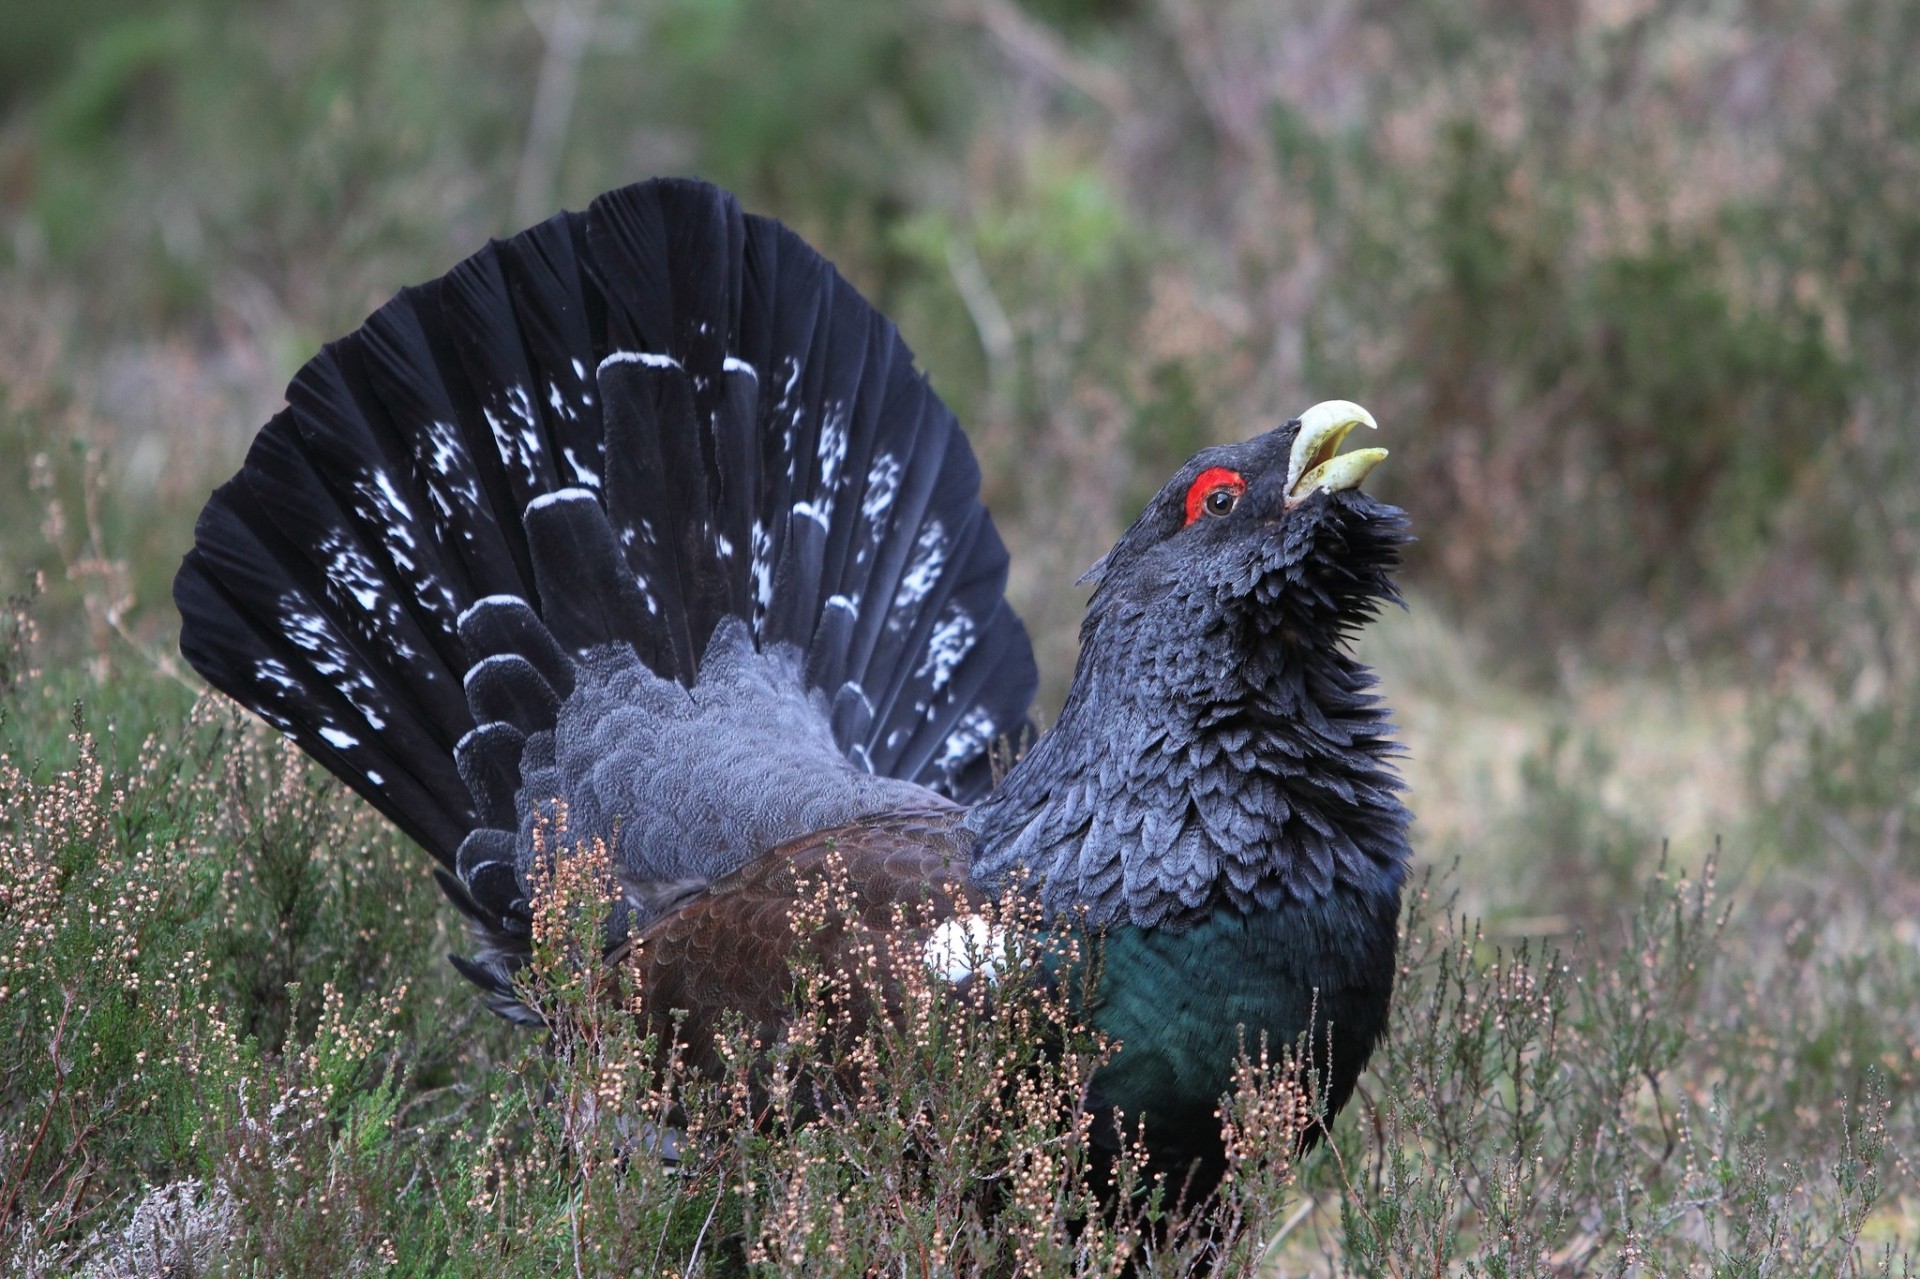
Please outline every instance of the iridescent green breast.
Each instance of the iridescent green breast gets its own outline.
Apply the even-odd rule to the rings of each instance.
[[[1120,1108],[1130,1129],[1136,1116],[1146,1116],[1151,1140],[1202,1155],[1218,1144],[1218,1100],[1229,1088],[1240,1047],[1257,1056],[1263,1034],[1270,1049],[1291,1048],[1310,1032],[1327,1115],[1342,1107],[1386,1023],[1394,969],[1398,891],[1368,895],[1337,889],[1319,902],[1254,913],[1220,910],[1186,930],[1121,926],[1104,935],[1100,981],[1088,1014],[1093,1025],[1122,1045],[1112,1061],[1092,1081],[1095,1103]]]

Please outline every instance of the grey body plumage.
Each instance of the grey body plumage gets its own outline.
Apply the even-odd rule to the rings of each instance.
[[[953,803],[923,785],[867,772],[848,759],[834,740],[826,696],[805,684],[803,656],[789,644],[757,651],[745,622],[727,618],[717,626],[692,688],[653,674],[626,646],[597,648],[579,663],[577,683],[552,727],[527,738],[518,797],[517,867],[524,881],[532,873],[536,825],[552,826],[562,805],[568,830],[611,834],[612,853],[632,896],[647,896],[647,885],[663,885],[653,896],[655,911],[674,895],[668,886],[712,884],[776,846],[804,835],[899,811],[951,809]]]

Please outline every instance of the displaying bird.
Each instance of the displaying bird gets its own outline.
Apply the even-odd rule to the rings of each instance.
[[[794,234],[701,182],[657,180],[616,191],[481,251],[435,281],[405,290],[300,370],[239,472],[208,501],[175,584],[184,655],[207,680],[277,726],[439,859],[439,883],[471,924],[478,955],[454,961],[501,1012],[524,1017],[512,979],[529,954],[530,893],[557,805],[573,835],[604,837],[628,892],[609,923],[608,947],[637,942],[650,1009],[684,1012],[686,1041],[701,1044],[730,1010],[779,1024],[797,883],[831,856],[876,920],[897,900],[929,902],[936,916],[1011,887],[1098,943],[1102,963],[1084,1016],[1121,1046],[1092,1080],[1090,1104],[1144,1124],[1152,1165],[1204,1196],[1225,1168],[1216,1110],[1243,1044],[1309,1042],[1326,1115],[1342,1107],[1386,1023],[1408,846],[1389,719],[1348,642],[1394,590],[1406,519],[1358,488],[1384,450],[1338,451],[1366,411],[1335,400],[1244,443],[1204,450],[1178,471],[1095,567],[1077,671],[1060,717],[995,786],[989,748],[1025,728],[1037,672],[1025,630],[1003,597],[1008,556],[978,496],[979,467],[892,324]]]

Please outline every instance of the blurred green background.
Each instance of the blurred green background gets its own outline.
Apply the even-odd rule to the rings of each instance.
[[[0,593],[35,597],[0,614],[0,766],[13,820],[42,785],[57,799],[83,723],[135,798],[112,836],[133,849],[204,789],[281,795],[209,848],[178,832],[167,874],[0,838],[7,868],[69,862],[37,915],[0,889],[0,939],[66,918],[64,959],[35,977],[39,1012],[0,996],[21,1082],[0,1091],[6,1133],[30,1133],[66,1067],[45,1042],[72,991],[94,989],[101,901],[136,871],[164,887],[208,862],[190,901],[140,918],[214,965],[176,990],[291,1080],[335,976],[361,1000],[408,988],[409,1083],[475,1125],[489,1062],[514,1059],[437,957],[459,943],[417,857],[288,782],[258,782],[179,724],[196,683],[176,658],[169,582],[209,488],[232,472],[297,366],[406,283],[439,274],[483,242],[623,183],[666,172],[707,177],[799,230],[893,317],[971,433],[1015,567],[1010,590],[1041,651],[1043,719],[1063,696],[1085,593],[1070,586],[1183,458],[1338,396],[1369,406],[1393,455],[1371,484],[1414,517],[1408,608],[1362,640],[1403,726],[1419,853],[1443,878],[1426,906],[1472,913],[1455,952],[1496,986],[1516,938],[1567,946],[1566,982],[1596,991],[1612,954],[1633,971],[1662,854],[1695,869],[1717,848],[1729,937],[1696,979],[1661,986],[1617,1021],[1660,1020],[1678,1096],[1726,1139],[1727,1164],[1693,1164],[1658,1221],[1717,1257],[1723,1238],[1686,1214],[1718,1193],[1776,1255],[1762,1204],[1855,1189],[1853,1113],[1895,1153],[1920,1135],[1920,54],[1920,7],[1905,0],[892,0],[330,0],[12,0],[0,20]],[[50,1240],[74,1240],[195,1160],[206,1096],[186,1090],[110,1159],[119,1180],[35,1165]],[[1473,1078],[1402,1024],[1344,1142],[1390,1153],[1394,1107]],[[1672,1133],[1589,1199],[1551,1200],[1558,1274],[1639,1246],[1594,1225],[1633,1189],[1680,1176]],[[1901,1154],[1870,1217],[1838,1210],[1838,1254],[1915,1231],[1920,1181]],[[1665,1133],[1663,1080],[1649,1068],[1592,1109]],[[101,1056],[102,1097],[159,1039],[139,1022]],[[1448,988],[1429,946],[1407,976],[1406,1006]],[[1565,1110],[1566,1168],[1589,1156],[1590,1112]],[[1544,1174],[1527,1128],[1511,1144],[1513,1187]],[[179,750],[177,786],[138,744],[150,729]],[[1325,1188],[1311,1238],[1353,1240]],[[1612,1031],[1562,1043],[1571,1079]],[[397,1160],[391,1187],[444,1158]]]

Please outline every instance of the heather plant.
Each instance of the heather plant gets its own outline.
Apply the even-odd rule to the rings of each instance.
[[[132,1188],[143,1160],[181,1154],[194,1135],[181,1121],[203,1089],[219,1091],[235,1068],[234,1043],[218,1011],[197,998],[210,982],[211,965],[197,921],[213,888],[205,861],[196,858],[172,793],[184,770],[168,743],[149,742],[132,776],[108,777],[95,740],[76,713],[71,736],[75,762],[47,777],[35,777],[10,753],[0,766],[7,821],[0,852],[6,895],[0,922],[0,1006],[7,1046],[0,1105],[8,1120],[0,1204],[12,1225],[56,1237],[91,1223],[103,1197]]]
[[[1368,1087],[1372,1107],[1359,1129],[1341,1135],[1339,1174],[1307,1184],[1339,1205],[1320,1224],[1318,1265],[1332,1272],[1364,1274],[1912,1274],[1911,1241],[1887,1230],[1908,1213],[1916,1120],[1909,1094],[1912,1066],[1898,1051],[1858,1060],[1855,1071],[1827,1077],[1795,1106],[1782,1105],[1786,1071],[1810,1083],[1807,1062],[1788,1065],[1776,1054],[1806,1033],[1777,1038],[1782,1011],[1818,1006],[1752,975],[1773,961],[1729,940],[1737,910],[1721,900],[1712,861],[1695,877],[1660,869],[1612,939],[1495,947],[1430,884],[1411,906],[1396,1029]],[[1895,954],[1864,965],[1894,986],[1913,980],[1914,965]],[[1861,971],[1855,958],[1813,946],[1802,957],[1814,969]],[[1863,1010],[1832,1008],[1824,1019],[1850,1024]],[[1288,1255],[1305,1264],[1315,1252],[1302,1241]]]
[[[803,886],[790,923],[797,937],[837,934],[852,965],[833,969],[803,949],[793,965],[793,1018],[771,1042],[760,1028],[737,1024],[719,1033],[710,1054],[644,1025],[632,963],[601,963],[602,926],[619,893],[602,843],[562,844],[534,898],[534,960],[520,987],[548,1034],[528,1051],[487,1132],[468,1151],[466,1198],[453,1200],[455,1255],[484,1273],[629,1272],[634,1268],[784,1274],[892,1272],[1087,1275],[1187,1272],[1200,1257],[1234,1258],[1226,1273],[1246,1273],[1265,1223],[1293,1177],[1295,1145],[1316,1116],[1285,1051],[1247,1058],[1239,1070],[1243,1090],[1226,1116],[1234,1174],[1218,1214],[1171,1213],[1167,1189],[1143,1183],[1144,1152],[1133,1142],[1109,1171],[1095,1170],[1084,1086],[1112,1049],[1073,1028],[1074,985],[1055,976],[1082,964],[1071,940],[1044,927],[1031,903],[1017,897],[982,908],[966,957],[977,975],[956,988],[932,969],[921,949],[864,920],[834,865]],[[904,906],[893,922],[912,936],[926,931]],[[701,1076],[687,1064],[698,1055],[718,1061],[719,1072]]]
[[[1846,888],[1723,900],[1712,864],[1697,875],[1660,872],[1613,922],[1555,944],[1494,942],[1452,907],[1448,877],[1428,881],[1412,903],[1392,1034],[1330,1141],[1301,1157],[1297,1137],[1316,1117],[1282,1046],[1250,1046],[1223,1117],[1233,1169],[1219,1200],[1203,1217],[1176,1217],[1124,1158],[1116,1213],[1089,1160],[1080,1088],[1112,1047],[1075,1034],[1067,990],[1047,980],[1049,935],[1018,900],[987,910],[1003,941],[970,957],[1001,976],[953,989],[933,978],[915,947],[857,946],[854,969],[795,968],[793,1028],[775,1040],[737,1024],[718,1040],[719,1075],[693,1073],[688,1046],[645,1031],[629,966],[601,964],[601,922],[618,894],[603,849],[554,837],[526,994],[544,1029],[511,1033],[479,1021],[406,910],[355,915],[350,884],[321,893],[284,1007],[263,1009],[215,944],[249,916],[232,905],[264,842],[372,861],[382,846],[370,822],[267,737],[206,706],[113,770],[71,721],[73,760],[37,779],[17,766],[8,774],[4,1140],[10,1265],[24,1273],[136,1274],[143,1257],[205,1273],[694,1273],[928,1273],[1179,1274],[1204,1255],[1218,1273],[1693,1273],[1910,1273],[1914,1060],[1920,967],[1911,943],[1870,928]],[[805,933],[846,915],[844,887],[823,876],[793,921]],[[377,981],[353,972],[371,928],[391,951]],[[890,991],[895,1017],[853,1015],[871,990]],[[48,711],[30,702],[9,721],[17,735]]]
[[[9,13],[0,50],[0,894],[0,1269],[28,1274],[503,1274],[799,1271],[1110,1273],[1126,1257],[1165,1274],[1210,1249],[1222,1274],[1907,1274],[1915,1241],[1920,958],[1915,863],[1916,302],[1920,7],[1889,0],[1539,6],[1090,0],[381,6],[92,1]],[[706,1082],[630,1016],[631,976],[591,965],[607,883],[587,873],[532,979],[545,1025],[517,1031],[486,1014],[441,956],[465,947],[420,855],[262,728],[181,685],[166,587],[210,483],[230,472],[297,363],[405,282],[438,273],[486,237],[650,172],[714,176],[817,242],[896,320],[971,433],[1017,569],[1009,586],[1059,698],[1083,601],[1063,588],[1106,547],[1165,463],[1330,393],[1363,398],[1391,436],[1381,483],[1418,521],[1409,615],[1382,670],[1409,743],[1417,845],[1437,873],[1409,914],[1394,1024],[1353,1105],[1304,1157],[1285,1141],[1301,1103],[1276,1046],[1249,1045],[1228,1144],[1238,1162],[1215,1218],[1140,1256],[1137,1232],[1093,1214],[1072,1090],[1111,1046],[1073,1040],[1039,1002],[912,1001],[865,1039],[728,1040],[734,1073]],[[759,1123],[770,1078],[804,1078],[777,1112]],[[795,989],[833,994],[839,975],[799,972]],[[1676,708],[1650,727],[1635,698]]]

